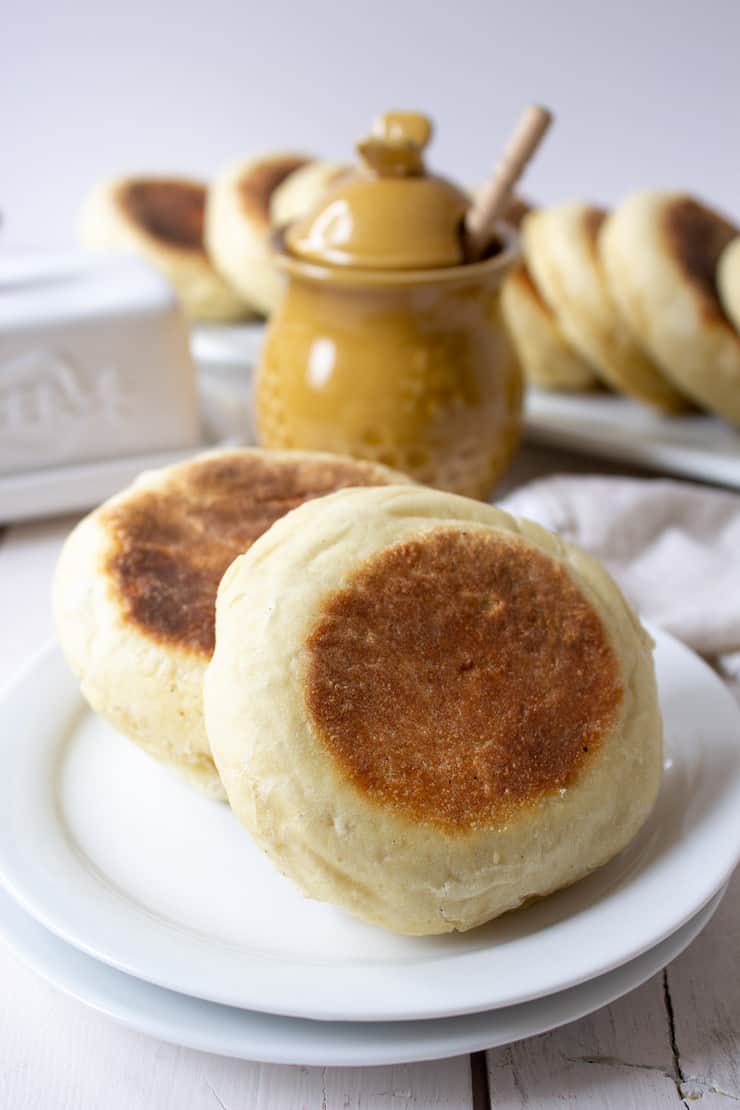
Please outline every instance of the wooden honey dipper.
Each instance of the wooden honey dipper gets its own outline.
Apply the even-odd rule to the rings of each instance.
[[[467,262],[481,259],[494,236],[495,224],[508,203],[513,188],[540,144],[553,119],[552,114],[542,106],[532,105],[525,111],[505,148],[492,176],[486,183],[467,212],[464,228],[465,254]]]

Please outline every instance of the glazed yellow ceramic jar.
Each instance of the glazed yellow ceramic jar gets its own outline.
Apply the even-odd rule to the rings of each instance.
[[[257,376],[256,411],[260,441],[268,447],[324,450],[382,461],[430,485],[475,497],[487,497],[512,456],[519,439],[522,390],[520,371],[501,317],[500,286],[517,255],[512,233],[501,232],[501,250],[483,262],[463,263],[459,232],[467,197],[448,182],[423,174],[419,142],[420,116],[383,116],[372,152],[359,146],[370,166],[364,173],[338,187],[311,218],[278,240],[278,260],[288,279],[284,298],[270,322]]]

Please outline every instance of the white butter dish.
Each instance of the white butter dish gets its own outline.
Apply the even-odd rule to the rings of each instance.
[[[76,255],[20,255],[0,257],[0,475],[26,473],[44,468],[114,460],[128,456],[191,449],[200,443],[200,425],[194,365],[190,356],[187,327],[170,287],[162,277],[141,260],[122,256],[95,257]]]

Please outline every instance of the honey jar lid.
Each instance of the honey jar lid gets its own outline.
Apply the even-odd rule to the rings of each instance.
[[[286,230],[285,243],[290,253],[304,260],[325,265],[374,270],[423,269],[458,265],[463,262],[462,222],[470,201],[464,190],[444,178],[427,173],[422,156],[432,134],[432,122],[422,114],[410,112],[386,112],[375,121],[370,135],[356,144],[362,163],[356,172],[344,177],[325,194],[317,208]]]

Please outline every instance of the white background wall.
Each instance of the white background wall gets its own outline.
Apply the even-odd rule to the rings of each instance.
[[[76,211],[86,189],[96,178],[125,171],[181,170],[207,175],[236,154],[288,146],[341,158],[382,107],[421,107],[437,119],[434,165],[463,180],[476,181],[486,175],[521,108],[535,99],[557,111],[558,122],[527,181],[529,195],[548,201],[575,195],[609,202],[635,187],[655,185],[695,190],[740,217],[740,0],[655,0],[602,3],[597,0],[509,0],[508,4],[478,0],[313,0],[241,0],[124,1],[88,0],[3,0],[0,24],[0,207],[6,215],[0,245],[61,245],[74,241]]]

